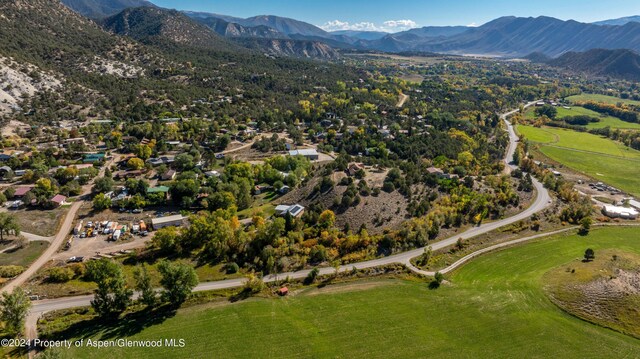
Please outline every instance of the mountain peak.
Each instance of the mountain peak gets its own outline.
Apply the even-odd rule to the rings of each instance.
[[[236,47],[216,34],[207,27],[193,20],[179,11],[148,7],[127,8],[120,13],[106,19],[102,23],[105,29],[117,34],[127,36],[145,42],[156,40],[168,40],[178,44],[191,46],[204,47],[219,50],[230,50]]]

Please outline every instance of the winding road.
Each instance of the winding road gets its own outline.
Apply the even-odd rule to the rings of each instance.
[[[539,181],[534,178],[533,182],[537,195],[535,200],[528,209],[511,217],[471,228],[462,233],[429,245],[434,250],[442,249],[455,244],[459,238],[467,239],[490,232],[499,228],[528,218],[532,215],[549,207],[552,201],[548,192]],[[92,295],[79,296],[34,301],[33,306],[27,319],[27,336],[34,339],[37,334],[35,330],[38,318],[44,313],[57,310],[90,305]],[[410,260],[424,253],[425,247],[373,260],[341,266],[337,270],[341,272],[349,271],[354,268],[361,269],[372,268],[392,264],[401,264],[421,274],[432,275],[433,273],[421,271],[410,264]],[[505,156],[505,171],[509,172],[516,167],[512,162],[518,140],[512,125],[507,118],[519,111],[515,110],[502,115],[501,119],[506,123],[510,139],[510,143]],[[195,292],[235,288],[240,287],[246,282],[245,277],[235,279],[201,283],[194,289]],[[448,271],[478,255],[492,250],[496,248],[555,234],[561,232],[552,232],[501,244],[478,251],[463,258],[452,266],[443,271]],[[287,278],[294,279],[304,279],[311,270],[301,270],[301,271],[282,273],[265,276],[262,280],[267,283]],[[336,269],[332,268],[320,268],[319,275],[326,275],[335,273]],[[524,107],[528,107],[536,103],[531,102]],[[61,232],[65,237],[67,232]],[[53,244],[50,248],[56,248]]]

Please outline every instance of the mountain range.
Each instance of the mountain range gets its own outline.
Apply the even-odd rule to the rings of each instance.
[[[269,15],[244,18],[201,12],[185,12],[160,8],[145,0],[62,0],[65,4],[77,12],[92,18],[109,31],[118,35],[127,36],[143,43],[166,41],[182,45],[195,46],[224,51],[241,51],[248,48],[270,55],[332,59],[338,58],[338,49],[396,52],[427,52],[438,53],[492,55],[506,57],[523,57],[528,55],[532,60],[575,70],[581,70],[596,75],[635,78],[636,52],[640,51],[640,17],[630,17],[603,21],[591,24],[571,20],[565,21],[549,17],[501,17],[478,27],[454,26],[424,27],[391,34],[380,32],[347,31],[329,32],[310,24],[293,19]],[[605,51],[627,49],[633,51]]]
[[[129,37],[144,43],[160,41],[170,41],[177,44],[207,48],[224,51],[238,50],[239,46],[232,44],[205,26],[194,21],[182,13],[175,10],[168,10],[151,7],[138,7],[127,9],[113,16],[99,22],[107,30],[116,34]]]
[[[585,52],[568,52],[557,58],[549,58],[539,53],[532,54],[526,57],[531,61],[538,63],[543,63],[551,66],[558,67],[577,72],[589,74],[590,76],[620,78],[636,81],[640,81],[640,55],[633,51],[625,49],[607,50],[609,49],[593,49]]]
[[[298,94],[315,88],[335,85],[337,79],[354,81],[359,77],[351,69],[329,63],[319,66],[316,62],[274,57],[284,55],[295,57],[334,57],[336,52],[326,44],[307,41],[240,38],[236,41],[222,36],[178,11],[152,7],[129,8],[107,18],[91,20],[70,9],[57,0],[0,0],[0,66],[2,70],[0,81],[0,115],[13,114],[21,120],[51,123],[58,121],[109,118],[147,119],[160,112],[181,109],[211,115],[212,108],[193,105],[193,99],[216,99],[238,95],[252,110],[276,101],[295,103]],[[226,108],[228,115],[234,116],[236,108]]]
[[[374,31],[367,31],[345,30],[340,30],[338,31],[333,31],[329,33],[337,36],[347,36],[359,40],[367,40],[369,41],[374,40],[378,40],[390,34],[386,32]]]
[[[626,17],[615,19],[613,19],[595,22],[592,24],[601,25],[624,25],[630,22],[640,22],[640,16],[628,16],[630,17]]]
[[[552,57],[556,57],[570,51],[584,51],[596,48],[614,49],[625,48],[636,50],[640,50],[640,23],[631,22],[621,26],[602,26],[577,22],[572,20],[564,21],[548,17],[525,18],[515,17],[502,17],[476,28],[470,28],[465,31],[451,36],[436,38],[416,38],[411,41],[401,41],[396,34],[393,38],[393,46],[402,51],[422,51],[461,54],[476,54],[512,57],[520,57],[535,52],[540,52]],[[379,48],[387,44],[377,44]]]

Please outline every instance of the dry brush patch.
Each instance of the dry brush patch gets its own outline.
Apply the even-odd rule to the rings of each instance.
[[[578,259],[549,272],[544,276],[544,280],[547,284],[545,289],[551,300],[563,310],[584,320],[640,338],[640,256],[615,250],[608,250],[596,253],[596,259],[588,262]]]

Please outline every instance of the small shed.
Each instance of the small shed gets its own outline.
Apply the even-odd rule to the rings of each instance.
[[[286,287],[281,287],[283,288],[278,289],[277,294],[280,296],[284,296],[288,295],[289,291],[290,290]]]
[[[54,196],[50,201],[54,206],[59,207],[66,204],[66,199],[68,198],[62,195],[58,194],[59,195]]]
[[[173,215],[173,216],[154,218],[151,220],[153,229],[156,230],[166,227],[173,226],[178,227],[182,226],[183,222],[183,218],[184,219],[182,215]]]

